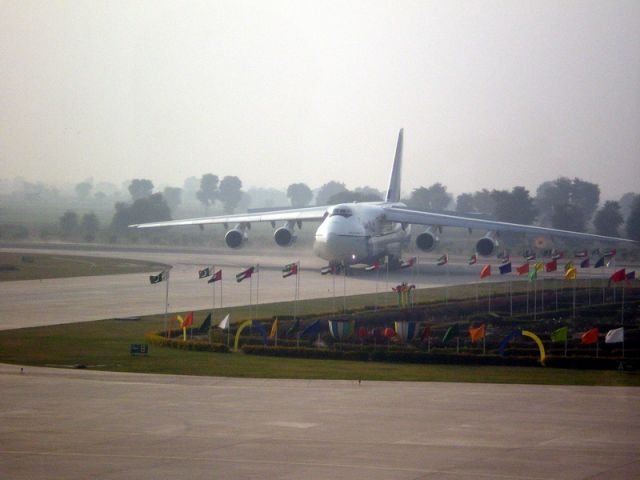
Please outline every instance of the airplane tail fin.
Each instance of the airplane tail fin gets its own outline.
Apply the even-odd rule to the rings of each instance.
[[[386,196],[386,202],[399,202],[400,200],[401,173],[402,167],[403,139],[403,129],[400,129],[397,144],[394,160]]]

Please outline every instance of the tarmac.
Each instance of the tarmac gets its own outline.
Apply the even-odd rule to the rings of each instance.
[[[131,374],[25,367],[0,364],[0,477],[10,479],[138,479],[142,478],[237,479],[486,479],[628,479],[640,477],[640,400],[637,388],[433,383],[279,380],[244,379]]]

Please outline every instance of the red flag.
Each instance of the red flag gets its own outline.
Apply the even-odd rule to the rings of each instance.
[[[552,272],[557,270],[557,259],[553,259],[553,260],[545,264],[545,268],[546,272]]]
[[[613,281],[614,284],[615,283],[623,281],[626,279],[626,272],[624,268],[622,269],[617,271],[612,274],[609,280],[609,287]]]
[[[193,311],[191,312],[189,312],[185,317],[182,324],[182,327],[185,328],[189,326],[192,326],[193,322]]]
[[[516,272],[517,271],[519,275],[523,275],[528,273],[529,271],[529,264],[527,263],[524,264],[516,268]]]
[[[470,327],[468,331],[471,339],[471,342],[474,343],[479,340],[485,337],[485,324],[484,324],[479,327],[475,328]]]
[[[599,332],[598,328],[593,328],[582,334],[581,339],[581,343],[584,344],[593,344],[598,342],[598,338]]]
[[[222,280],[222,270],[218,270],[218,271],[214,273],[208,282],[209,283],[214,283],[214,282]]]
[[[431,337],[431,326],[430,324],[426,324],[424,327],[423,334],[422,332],[421,340],[425,340],[426,338]]]
[[[480,273],[480,278],[482,279],[491,275],[491,266],[489,265],[485,265],[482,269]]]

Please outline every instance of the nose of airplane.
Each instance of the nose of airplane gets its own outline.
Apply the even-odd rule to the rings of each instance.
[[[366,252],[366,241],[362,229],[348,220],[341,217],[335,218],[330,216],[318,229],[315,236],[314,251],[319,257],[331,261],[337,260],[351,262],[363,256]]]

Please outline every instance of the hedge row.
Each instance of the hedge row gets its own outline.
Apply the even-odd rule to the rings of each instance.
[[[169,338],[157,332],[147,332],[144,337],[145,341],[150,344],[162,347],[169,347],[183,350],[217,352],[226,353],[230,351],[226,345],[221,343],[211,343],[199,340],[184,341],[178,338]]]

